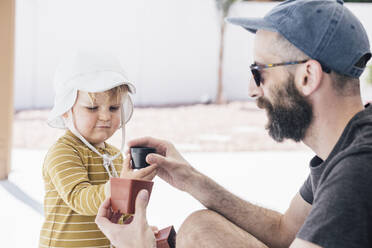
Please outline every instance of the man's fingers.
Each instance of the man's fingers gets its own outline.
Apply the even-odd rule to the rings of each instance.
[[[152,164],[156,164],[160,165],[160,166],[168,163],[167,159],[163,156],[158,154],[152,153],[148,155],[147,154],[146,161],[147,163]]]
[[[109,240],[113,240],[113,235],[115,235],[115,230],[117,230],[117,228],[122,226],[123,225],[113,223],[108,219],[105,217],[99,216],[97,215],[95,222],[100,230],[102,231]]]
[[[111,224],[114,224],[109,220],[110,216],[110,204],[111,206],[110,198],[107,198],[101,205],[98,211],[95,221],[96,224],[101,228],[101,227],[105,229],[108,228],[110,228]]]
[[[149,194],[147,190],[141,190],[137,195],[135,207],[135,210],[134,221],[147,224],[146,214],[146,210],[149,198]]]
[[[95,219],[95,223],[99,226],[101,230],[104,229],[108,229],[112,228],[113,225],[115,225],[115,223],[112,223],[108,218],[103,216],[99,216],[97,215]]]

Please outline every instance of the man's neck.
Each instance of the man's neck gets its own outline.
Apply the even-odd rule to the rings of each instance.
[[[324,160],[329,156],[342,134],[348,123],[356,113],[360,112],[364,108],[362,103],[360,97],[346,97],[342,100],[338,101],[325,101],[322,105],[314,106],[314,118],[313,122],[309,128],[303,142],[313,150],[317,155],[319,157]]]

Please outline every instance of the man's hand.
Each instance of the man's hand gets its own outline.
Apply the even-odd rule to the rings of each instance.
[[[146,157],[146,161],[152,166],[158,166],[158,176],[167,182],[171,185],[183,191],[187,191],[187,186],[191,183],[189,179],[192,178],[192,174],[196,172],[191,165],[187,162],[170,142],[149,137],[145,137],[130,141],[128,144],[129,147],[140,146],[151,147],[156,149],[156,154],[150,154]]]
[[[122,248],[131,248],[135,247],[142,248],[152,248],[156,247],[156,242],[153,230],[147,223],[146,212],[149,196],[148,192],[145,190],[141,190],[138,194],[136,200],[136,212],[133,221],[129,224],[122,225],[113,223],[109,220],[110,212],[110,198],[108,198],[104,201],[100,207],[97,215],[95,221],[97,225],[100,229],[111,242],[115,247]]]

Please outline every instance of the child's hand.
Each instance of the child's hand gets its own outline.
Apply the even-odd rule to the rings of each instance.
[[[123,163],[123,167],[120,176],[120,178],[137,179],[147,180],[150,181],[156,176],[157,172],[157,165],[155,164],[139,170],[133,170],[131,164],[131,156],[129,152],[128,151],[126,158]]]
[[[154,235],[156,235],[160,232],[159,231],[158,227],[154,226],[150,226],[151,230],[153,231]]]

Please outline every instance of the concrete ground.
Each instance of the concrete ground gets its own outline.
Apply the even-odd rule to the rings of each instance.
[[[185,158],[198,170],[208,175],[229,190],[245,199],[263,206],[275,209],[281,212],[285,211],[291,199],[296,193],[308,174],[308,162],[312,154],[306,151],[278,151],[276,152],[243,152],[221,153],[184,153]],[[15,149],[13,152],[12,171],[7,181],[0,181],[0,197],[1,201],[0,222],[0,237],[1,247],[37,247],[40,228],[43,220],[42,209],[42,204],[44,192],[41,174],[41,167],[46,150]],[[148,209],[148,220],[151,225],[155,225],[161,228],[173,224],[177,230],[182,222],[190,213],[203,207],[200,203],[185,193],[177,190],[157,178],[155,182]]]

